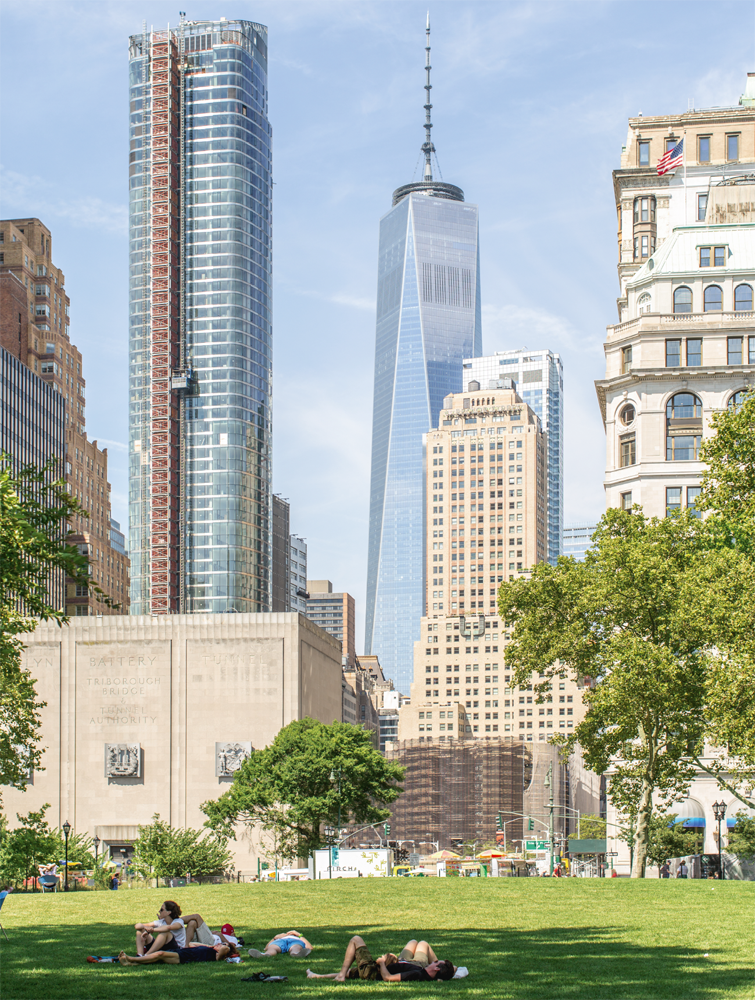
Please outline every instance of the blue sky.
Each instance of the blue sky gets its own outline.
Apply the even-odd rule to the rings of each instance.
[[[179,5],[191,18],[245,18],[269,25],[270,111],[274,140],[274,490],[292,501],[291,528],[308,539],[310,578],[328,578],[357,597],[360,638],[364,616],[378,222],[395,187],[412,180],[422,140],[425,2],[205,2],[195,7],[162,2],[44,2],[4,0],[0,14],[1,99],[0,206],[2,217],[39,216],[53,231],[53,260],[64,270],[71,302],[71,337],[84,355],[89,435],[109,447],[114,517],[127,523],[127,35],[140,32],[143,19],[157,28],[177,22]],[[444,180],[458,184],[480,209],[484,353],[515,347],[552,348],[563,355],[566,402],[566,521],[594,519],[603,511],[604,434],[592,382],[603,375],[603,335],[616,316],[616,219],[610,171],[618,166],[628,115],[677,113],[693,106],[736,105],[748,70],[755,70],[755,9],[750,2],[435,2],[431,3],[434,139]]]

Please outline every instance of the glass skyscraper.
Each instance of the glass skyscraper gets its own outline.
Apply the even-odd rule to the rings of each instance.
[[[366,623],[366,652],[378,655],[384,670],[400,691],[408,692],[413,675],[413,642],[419,638],[420,620],[425,611],[424,558],[425,527],[424,506],[423,435],[437,424],[444,395],[462,390],[462,358],[481,352],[481,321],[477,206],[465,203],[459,187],[425,180],[396,190],[392,208],[380,222]]]
[[[132,614],[269,610],[271,530],[270,450],[271,440],[271,129],[268,119],[267,28],[254,22],[182,20],[177,27],[130,36],[130,535]]]
[[[537,413],[547,437],[548,520],[548,562],[554,565],[562,552],[563,514],[563,421],[563,369],[560,356],[549,350],[531,350],[522,349],[494,353],[484,357],[468,357],[464,363],[464,385],[466,389],[470,381],[478,382],[481,390],[486,391],[503,378],[511,378],[516,382],[518,395]]]

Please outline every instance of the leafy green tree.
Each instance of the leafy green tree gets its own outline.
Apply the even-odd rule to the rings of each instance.
[[[660,868],[666,860],[677,857],[687,856],[701,852],[703,844],[703,832],[683,830],[681,824],[676,824],[676,814],[672,812],[666,813],[654,812],[651,817],[649,827],[648,845],[646,857],[647,862]],[[634,824],[631,820],[619,835],[619,838],[630,845],[630,851],[633,847],[633,832]]]
[[[743,811],[736,813],[737,825],[728,831],[727,844],[728,851],[745,860],[755,859],[755,817]]]
[[[702,490],[696,504],[699,510],[708,511],[724,527],[735,543],[755,559],[755,392],[748,392],[739,407],[725,410],[714,414],[710,423],[715,433],[703,440],[700,458],[708,465],[701,482]]]
[[[235,837],[234,824],[241,822],[251,826],[259,825],[266,834],[275,840],[279,856],[290,860],[307,856],[328,842],[323,828],[338,825],[376,823],[391,815],[384,807],[397,799],[402,790],[403,768],[387,760],[373,747],[369,733],[354,726],[336,722],[329,726],[306,717],[291,723],[280,731],[270,746],[253,752],[236,773],[231,788],[217,800],[204,803],[202,808],[208,818],[205,825]]]
[[[156,813],[151,824],[139,827],[139,837],[134,841],[133,868],[141,877],[182,877],[188,874],[194,877],[205,876],[228,870],[232,863],[232,856],[227,847],[227,838],[201,830],[176,828],[161,820]]]
[[[14,474],[7,458],[0,456],[0,784],[25,790],[31,770],[41,770],[42,750],[39,746],[41,721],[39,713],[44,704],[37,699],[32,675],[21,667],[22,643],[18,636],[35,630],[39,619],[57,621],[60,625],[68,621],[64,609],[50,606],[49,583],[55,574],[65,573],[78,584],[88,586],[105,604],[114,605],[90,580],[87,560],[74,545],[66,544],[67,522],[74,515],[89,516],[68,493],[65,480],[53,478],[55,463],[51,462],[41,469],[29,466]]]
[[[605,819],[593,814],[585,814],[580,817],[579,828],[568,835],[568,840],[577,839],[605,839],[607,826]]]
[[[3,879],[17,883],[39,874],[38,865],[58,861],[61,857],[61,839],[59,831],[51,829],[44,816],[50,804],[46,803],[37,812],[31,811],[25,815],[16,814],[19,826],[7,834],[0,849],[0,875]]]
[[[541,675],[536,687],[542,699],[555,676],[591,677],[591,686],[585,692],[586,716],[569,735],[553,738],[569,753],[579,744],[588,767],[600,774],[613,767],[609,794],[623,812],[636,814],[632,877],[644,877],[654,796],[669,803],[683,794],[695,770],[689,753],[701,753],[706,732],[705,691],[713,644],[727,641],[747,623],[755,631],[755,565],[740,552],[719,544],[705,523],[689,514],[663,519],[646,519],[637,506],[633,512],[610,509],[602,518],[584,562],[561,557],[556,567],[538,563],[529,580],[521,578],[502,584],[499,599],[500,614],[515,630],[506,654],[518,685],[529,683],[533,673]]]

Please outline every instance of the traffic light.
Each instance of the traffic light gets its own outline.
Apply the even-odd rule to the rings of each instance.
[[[532,818],[528,818],[528,823],[527,827],[528,831],[533,831],[534,829],[534,821]]]
[[[390,823],[386,822],[384,825],[384,829],[385,835],[386,840],[390,837],[391,827]]]
[[[497,816],[496,823],[496,829],[499,831],[503,830],[502,829],[502,821],[500,812]]]

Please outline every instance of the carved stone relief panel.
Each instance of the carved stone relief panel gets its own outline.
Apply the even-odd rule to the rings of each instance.
[[[109,744],[105,743],[105,773],[106,777],[136,778],[141,777],[141,747],[139,743],[131,743]]]
[[[216,742],[215,747],[216,769],[216,777],[232,777],[250,755],[253,748],[252,742]]]

